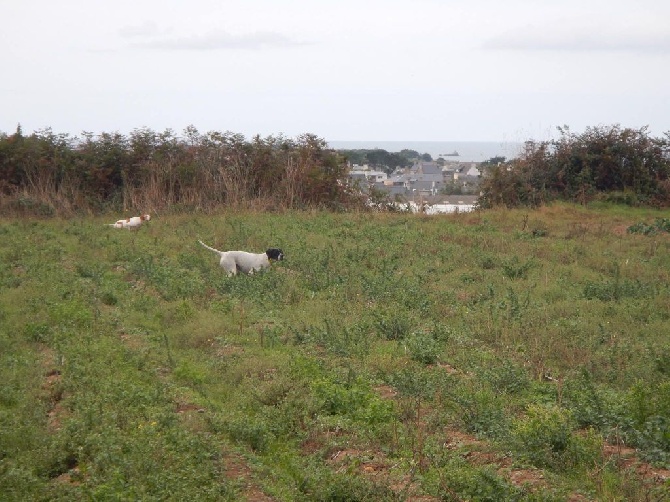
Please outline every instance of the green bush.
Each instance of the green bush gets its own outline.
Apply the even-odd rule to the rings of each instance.
[[[366,407],[370,400],[371,396],[369,391],[355,384],[351,385],[341,384],[327,380],[319,380],[313,384],[315,394],[320,404],[321,411],[329,415],[341,415],[354,414],[361,408]]]
[[[308,473],[307,479],[304,480],[303,492],[311,501],[320,502],[401,502],[402,498],[389,487],[359,475],[354,475],[347,473],[341,473],[312,475]]]
[[[508,278],[513,280],[518,279],[527,279],[528,273],[534,266],[532,259],[522,263],[518,256],[514,256],[513,258],[502,263],[503,275]]]
[[[514,486],[490,468],[472,466],[461,458],[451,459],[435,473],[430,473],[427,478],[426,484],[436,486],[430,491],[444,500],[452,501],[461,500],[468,500],[481,502],[518,501],[525,500],[528,493],[525,489]]]
[[[262,453],[266,452],[271,442],[274,438],[267,425],[261,420],[244,416],[238,416],[225,424],[224,428],[230,438],[235,442],[246,445],[255,452]]]
[[[518,394],[529,388],[531,382],[527,372],[524,368],[517,365],[510,361],[505,361],[501,364],[496,366],[485,367],[480,373],[482,379],[488,382],[492,389],[498,392],[502,392],[510,394]]]
[[[655,415],[646,421],[643,428],[636,435],[635,443],[641,450],[641,457],[648,461],[670,470],[670,417]]]
[[[463,428],[472,433],[497,438],[505,437],[509,426],[504,407],[504,399],[502,395],[487,388],[474,388],[468,384],[458,388],[449,395],[456,408],[456,414]]]
[[[402,342],[403,343],[412,359],[424,365],[435,364],[437,361],[442,348],[436,339],[430,333],[418,332],[414,332]]]
[[[594,427],[604,429],[618,421],[617,415],[622,405],[616,403],[615,398],[603,388],[596,387],[590,372],[584,371],[575,377],[565,380],[563,390],[563,405],[571,411],[571,416],[577,427],[582,428]]]
[[[34,342],[47,343],[51,340],[52,333],[51,328],[47,323],[28,322],[24,327],[23,331],[26,338],[27,339]]]
[[[567,410],[555,406],[539,405],[530,405],[525,416],[513,421],[510,432],[512,446],[518,455],[537,467],[561,471],[591,468],[600,457],[602,449],[602,438],[591,429],[582,434],[576,434],[571,413]]]
[[[666,466],[670,466],[670,414],[670,381],[654,385],[643,382],[637,382],[628,392],[626,398],[626,408],[633,428],[624,431],[636,446],[641,449],[642,456],[649,460]]]
[[[599,282],[587,281],[584,286],[583,291],[584,297],[589,300],[596,299],[604,302],[609,301],[618,301],[624,298],[646,298],[654,296],[655,290],[652,285],[643,283],[640,281],[634,281],[616,278],[611,281],[607,280]]]
[[[524,151],[515,159],[492,168],[490,174],[481,182],[482,195],[479,201],[480,207],[489,208],[501,205],[509,207],[527,206],[534,207],[556,200],[570,201],[585,204],[595,199],[601,199],[627,204],[640,204],[668,206],[670,202],[670,193],[667,181],[670,177],[670,161],[667,156],[668,138],[651,138],[645,128],[636,130],[614,126],[588,127],[583,134],[572,134],[567,127],[558,127],[562,137],[556,140],[539,142],[531,141],[526,142]]]
[[[374,322],[376,330],[380,338],[387,340],[402,340],[409,335],[411,327],[411,322],[409,317],[404,310],[400,309],[393,310],[389,309],[375,312],[374,317]]]
[[[670,218],[657,218],[653,224],[650,224],[642,222],[637,223],[628,227],[628,233],[648,235],[654,235],[660,232],[664,232],[666,233],[670,232]]]

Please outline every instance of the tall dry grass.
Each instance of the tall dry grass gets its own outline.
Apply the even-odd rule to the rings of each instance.
[[[98,140],[87,134],[85,142],[65,141],[49,133],[23,137],[19,131],[13,136],[0,138],[0,192],[4,193],[0,206],[2,214],[70,215],[81,212],[90,213],[121,211],[125,214],[163,211],[194,210],[208,212],[223,206],[236,209],[262,208],[275,209],[295,209],[352,204],[355,200],[340,182],[346,174],[346,159],[327,149],[325,141],[309,134],[293,139],[280,137],[256,138],[249,142],[239,135],[213,132],[202,135],[191,127],[185,139],[166,133],[159,135],[150,131],[135,132],[129,139],[117,134],[113,135],[103,134]]]

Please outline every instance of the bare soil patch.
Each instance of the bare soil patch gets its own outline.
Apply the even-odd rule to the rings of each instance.
[[[264,493],[260,487],[256,484],[253,471],[249,466],[244,458],[232,452],[226,452],[223,457],[223,461],[226,477],[237,481],[241,487],[241,495],[243,499],[252,502],[270,502],[276,499]]]

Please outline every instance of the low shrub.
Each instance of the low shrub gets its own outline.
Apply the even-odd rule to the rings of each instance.
[[[627,231],[632,234],[653,235],[664,232],[670,232],[670,218],[657,218],[654,223],[649,224],[644,222],[639,222],[635,224],[628,227]]]
[[[648,460],[666,466],[670,466],[670,415],[670,382],[664,382],[660,384],[652,385],[642,382],[638,382],[628,391],[625,402],[632,429],[624,428],[631,440],[641,451],[642,456]]]
[[[485,381],[497,392],[501,392],[511,394],[517,394],[529,388],[531,382],[527,371],[522,367],[517,365],[510,361],[505,361],[497,366],[488,366],[483,369],[480,374],[481,378]]]
[[[502,396],[488,388],[473,389],[469,384],[458,389],[450,395],[451,401],[455,406],[456,414],[463,428],[470,433],[496,438],[504,437],[507,433],[509,426],[509,420],[506,415]]]
[[[450,460],[436,472],[428,474],[426,482],[428,486],[435,485],[429,492],[438,496],[442,500],[454,501],[459,500],[469,500],[485,502],[512,501],[526,500],[527,491],[523,488],[516,487],[498,474],[492,468],[472,466],[463,459],[456,458]]]
[[[522,263],[518,256],[515,256],[510,259],[503,262],[502,267],[503,275],[508,278],[513,280],[520,279],[526,279],[529,271],[533,268],[534,264],[532,260],[528,260]]]
[[[321,411],[329,415],[343,415],[356,413],[358,409],[366,407],[370,400],[371,396],[369,391],[356,384],[349,386],[331,381],[322,379],[314,383],[313,387],[315,395],[320,404]]]
[[[441,346],[430,333],[418,332],[414,332],[402,342],[412,359],[422,364],[427,365],[436,363],[441,351]]]
[[[374,502],[399,502],[404,499],[389,487],[362,476],[349,473],[338,473],[330,474],[320,473],[320,475],[308,475],[304,481],[303,492],[309,499],[318,502],[343,502],[347,501]]]
[[[399,309],[378,310],[374,315],[374,326],[379,337],[385,340],[403,340],[409,335],[411,328],[411,322],[409,317],[404,310]]]
[[[575,433],[574,423],[571,413],[567,410],[552,405],[530,405],[525,416],[513,421],[510,431],[511,445],[516,453],[536,467],[562,471],[591,468],[600,457],[602,449],[602,439],[592,428],[581,434]]]
[[[585,298],[590,300],[595,299],[605,302],[610,301],[618,301],[624,298],[646,298],[651,297],[655,294],[655,290],[652,285],[643,283],[638,280],[635,281],[615,278],[614,280],[606,280],[599,282],[587,281],[584,286],[583,290],[583,294]]]
[[[225,423],[224,428],[230,439],[238,443],[246,445],[255,452],[260,453],[266,452],[273,438],[271,431],[263,421],[245,416],[238,416]]]

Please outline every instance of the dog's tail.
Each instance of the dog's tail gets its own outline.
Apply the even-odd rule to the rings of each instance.
[[[222,252],[207,245],[200,240],[197,241],[201,244],[201,245],[207,249],[216,253],[220,255],[222,255]]]

